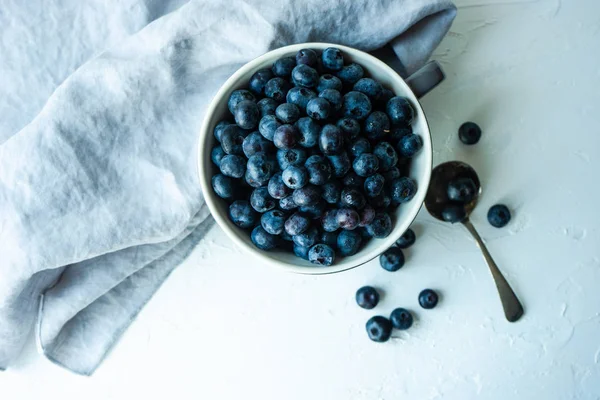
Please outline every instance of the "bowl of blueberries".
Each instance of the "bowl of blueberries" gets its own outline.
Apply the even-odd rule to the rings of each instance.
[[[232,75],[220,89],[209,106],[200,133],[198,162],[200,181],[207,205],[219,225],[236,244],[269,265],[297,273],[324,274],[344,271],[372,260],[389,248],[408,228],[423,204],[431,176],[432,156],[430,129],[419,101],[405,80],[380,59],[357,49],[326,43],[304,43],[275,49],[249,62]]]

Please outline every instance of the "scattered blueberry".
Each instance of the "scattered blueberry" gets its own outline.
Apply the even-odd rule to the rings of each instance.
[[[491,207],[488,212],[487,217],[490,224],[495,227],[500,228],[506,226],[509,222],[511,218],[511,213],[507,206],[502,204],[498,204]]]
[[[464,205],[461,203],[450,203],[444,207],[441,213],[442,219],[448,222],[455,223],[464,221],[466,218],[466,211]]]
[[[314,50],[310,49],[302,49],[297,52],[295,59],[296,57],[296,64],[298,65],[302,65],[302,64],[314,67],[317,65],[317,61],[318,57],[316,52]]]
[[[376,307],[379,301],[380,296],[376,289],[370,286],[365,286],[358,289],[355,295],[356,302],[358,306],[364,309],[372,309]]]
[[[343,68],[344,62],[344,58],[342,52],[336,48],[331,47],[326,49],[322,52],[322,59],[323,67],[328,70],[333,71],[339,71]]]
[[[365,227],[370,236],[376,238],[383,238],[388,237],[392,230],[392,222],[390,217],[387,213],[383,212],[377,212],[372,222]]]
[[[239,90],[234,90],[230,96],[228,102],[228,108],[231,114],[235,114],[235,109],[238,104],[242,101],[247,100],[255,102],[256,100],[253,94],[247,90],[241,89]]]
[[[470,122],[464,122],[460,127],[458,132],[460,141],[467,145],[474,145],[480,140],[482,131],[480,127],[476,123]]]
[[[288,103],[283,103],[276,108],[276,112],[275,114],[278,119],[282,122],[286,124],[291,124],[297,121],[300,117],[300,110],[296,105]]]
[[[317,97],[310,100],[307,104],[306,108],[306,112],[308,116],[316,120],[324,120],[328,118],[331,112],[331,104],[325,98]]]
[[[256,226],[253,230],[251,234],[251,240],[254,245],[259,249],[267,251],[275,248],[277,244],[277,240],[275,236],[270,234],[264,229],[260,226]]]
[[[392,311],[390,316],[390,320],[393,327],[399,330],[404,330],[408,329],[412,326],[413,322],[413,317],[411,313],[407,310],[403,308],[397,308]]]
[[[386,107],[386,111],[389,117],[392,124],[397,125],[403,125],[410,124],[414,117],[414,110],[407,98],[397,96],[390,99],[387,103]]]
[[[335,259],[335,254],[334,250],[330,247],[324,244],[316,244],[310,248],[308,255],[310,262],[317,265],[328,266],[332,265]]]
[[[260,95],[264,94],[264,88],[267,82],[273,77],[273,72],[269,69],[260,69],[251,76],[249,83],[249,89],[256,95]]]
[[[279,210],[272,210],[264,213],[261,217],[261,226],[269,233],[273,235],[278,235],[282,233],[284,229],[284,225],[286,218],[285,213]]]
[[[467,203],[471,202],[477,193],[477,189],[475,184],[472,179],[468,178],[459,178],[449,182],[447,189],[447,195],[449,200],[458,202]]]
[[[284,57],[279,59],[273,64],[272,69],[273,74],[279,77],[285,78],[290,76],[294,67],[296,66],[296,62],[295,58],[291,57]]]
[[[425,289],[419,293],[418,299],[420,306],[425,309],[431,309],[435,307],[437,305],[438,301],[438,296],[436,292],[430,289]]]
[[[244,200],[235,200],[229,207],[229,216],[233,223],[239,227],[245,229],[250,228],[256,224],[257,220],[257,214],[251,206],[249,202]]]
[[[401,249],[397,247],[391,247],[383,253],[380,257],[380,264],[382,268],[388,271],[393,272],[399,270],[403,266],[405,262],[405,258],[403,253]]]
[[[408,134],[400,139],[398,143],[398,151],[401,156],[406,157],[413,157],[423,146],[423,142],[420,136],[415,134]]]
[[[390,321],[386,318],[382,316],[374,316],[367,321],[366,325],[366,329],[369,337],[372,341],[377,342],[385,342],[390,339],[392,329],[392,325]]]
[[[319,76],[316,70],[305,64],[300,64],[295,67],[292,71],[292,79],[293,83],[297,86],[305,87],[309,88],[316,87],[319,81]]]
[[[408,248],[414,244],[416,240],[416,236],[413,230],[409,228],[404,233],[395,243],[399,248],[404,249]]]

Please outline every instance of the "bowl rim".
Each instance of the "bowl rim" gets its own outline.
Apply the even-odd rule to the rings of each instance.
[[[377,257],[394,244],[397,239],[391,235],[381,240],[373,250],[361,256],[355,255],[357,261],[340,265],[335,264],[325,267],[295,265],[268,257],[263,251],[253,248],[238,237],[238,233],[229,226],[225,216],[221,215],[217,207],[212,189],[211,178],[205,178],[204,159],[207,155],[205,145],[208,140],[207,136],[213,133],[208,129],[216,109],[230,91],[236,89],[232,86],[249,73],[259,69],[281,57],[290,55],[304,48],[310,48],[320,50],[335,46],[344,52],[351,54],[353,58],[365,58],[369,59],[394,80],[404,87],[404,91],[423,118],[423,124],[425,131],[420,133],[424,142],[423,150],[426,158],[424,162],[426,166],[424,176],[417,182],[418,190],[411,202],[417,202],[412,215],[400,223],[405,226],[403,232],[409,228],[423,206],[428,187],[430,182],[433,163],[432,144],[430,126],[421,104],[406,82],[396,71],[379,59],[364,51],[338,44],[319,42],[308,42],[284,46],[267,52],[246,63],[241,67],[224,82],[213,97],[205,112],[198,137],[197,152],[197,171],[204,199],[213,217],[224,232],[236,245],[247,253],[259,258],[262,262],[271,267],[300,274],[315,275],[323,275],[332,274],[349,270],[365,264]]]

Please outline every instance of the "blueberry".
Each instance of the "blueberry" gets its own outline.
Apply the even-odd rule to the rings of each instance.
[[[290,165],[283,171],[282,175],[283,181],[286,186],[291,189],[299,189],[303,187],[307,184],[309,179],[307,170],[304,167],[295,165]]]
[[[250,204],[257,212],[262,213],[273,209],[276,205],[276,201],[269,195],[267,187],[260,187],[255,189],[254,189],[250,197]]]
[[[307,103],[306,110],[307,115],[312,118],[316,120],[324,120],[328,118],[331,112],[331,104],[325,98],[317,97],[312,99]]]
[[[342,134],[339,128],[331,124],[326,124],[322,129],[319,138],[319,147],[322,152],[327,155],[332,155],[340,153],[342,151],[344,142]]]
[[[356,138],[357,138],[361,131],[360,123],[355,119],[348,117],[343,117],[337,121],[336,125],[342,132],[347,142]]]
[[[226,127],[230,125],[234,125],[231,121],[223,120],[218,123],[215,127],[213,132],[216,139],[220,144],[221,141],[221,136],[223,131]]]
[[[299,246],[294,243],[293,247],[293,251],[296,256],[306,260],[308,260],[308,253],[310,249],[309,247],[305,247]]]
[[[309,157],[305,163],[305,168],[307,169],[309,176],[309,182],[314,185],[322,185],[326,183],[330,179],[332,174],[331,169],[329,162],[325,157],[318,155],[314,155]]]
[[[385,209],[390,206],[391,202],[391,198],[383,193],[382,193],[377,196],[368,198],[368,201],[370,205],[377,209]]]
[[[400,139],[398,143],[398,151],[401,156],[406,157],[413,157],[423,146],[423,142],[420,136],[415,134],[409,134]]]
[[[222,174],[217,174],[212,177],[211,181],[214,192],[220,197],[224,199],[231,199],[234,194],[234,184],[232,179]]]
[[[382,191],[384,187],[385,181],[384,177],[380,174],[374,174],[369,177],[365,179],[364,186],[364,191],[368,197],[375,197],[379,195]]]
[[[284,102],[287,94],[291,87],[290,83],[284,79],[280,77],[276,77],[269,80],[266,84],[264,90],[266,96],[280,103]]]
[[[338,180],[334,180],[326,183],[321,186],[322,190],[322,197],[327,203],[332,204],[336,204],[340,200],[341,192],[341,185]]]
[[[262,136],[271,141],[273,141],[274,134],[277,129],[281,126],[281,123],[276,119],[275,115],[266,115],[261,118],[258,129]]]
[[[464,122],[460,127],[458,132],[460,141],[467,145],[471,145],[476,144],[480,140],[482,131],[480,127],[476,123],[470,122]]]
[[[352,166],[354,170],[359,176],[366,177],[372,175],[378,171],[379,167],[379,162],[378,158],[374,155],[370,153],[363,153],[355,159]]]
[[[324,201],[319,199],[316,203],[309,205],[300,206],[299,211],[307,215],[312,219],[317,219],[322,217],[327,207],[327,205]]]
[[[251,233],[251,240],[254,245],[259,249],[267,251],[272,249],[276,247],[277,243],[276,237],[272,235],[260,226],[256,226]]]
[[[358,227],[360,221],[360,217],[357,211],[353,209],[349,208],[342,208],[337,211],[336,215],[336,219],[338,224],[340,228],[348,230],[352,230]]]
[[[272,210],[264,213],[261,217],[261,225],[264,229],[264,230],[273,235],[278,235],[282,233],[284,228],[284,224],[286,219],[285,213],[279,210]]]
[[[363,93],[373,100],[377,99],[381,93],[383,89],[380,83],[370,78],[360,78],[354,85],[352,90]]]
[[[416,181],[411,178],[407,177],[402,177],[392,180],[390,187],[390,194],[392,201],[396,204],[404,203],[409,201],[413,198],[417,191],[417,186]]]
[[[365,121],[364,130],[367,137],[371,140],[380,140],[388,133],[390,128],[390,124],[389,119],[385,113],[381,111],[374,111],[369,115]]]
[[[420,306],[425,309],[431,309],[435,307],[437,305],[438,301],[438,296],[436,292],[430,289],[425,289],[419,293],[418,299]]]
[[[397,125],[406,125],[411,123],[414,117],[414,110],[407,98],[397,96],[390,99],[387,103],[386,107],[386,111],[389,117],[392,124]]]
[[[300,49],[296,54],[296,64],[299,65],[303,64],[306,65],[313,67],[317,65],[317,61],[318,57],[315,51],[311,49]]]
[[[353,188],[362,189],[364,186],[365,178],[362,177],[358,175],[354,172],[350,171],[343,177],[342,182],[344,186]]]
[[[317,86],[317,92],[321,92],[326,89],[332,89],[340,91],[342,90],[342,83],[340,79],[330,74],[324,74],[320,76],[318,85]]]
[[[375,217],[376,213],[375,209],[371,206],[370,205],[366,205],[359,213],[360,220],[359,225],[360,227],[364,227],[372,223]]]
[[[278,104],[275,100],[271,99],[272,98],[265,97],[257,102],[257,106],[259,110],[261,118],[267,115],[275,115],[275,111]]]
[[[381,142],[374,146],[373,153],[379,160],[380,171],[387,171],[396,165],[398,161],[398,156],[395,150],[391,144],[387,142]]]
[[[380,94],[376,100],[376,102],[379,107],[380,108],[385,109],[387,103],[393,96],[394,98],[394,93],[390,90],[386,88],[382,88],[382,90]]]
[[[294,202],[292,194],[291,195],[280,199],[279,206],[282,210],[291,210],[296,208],[299,206]]]
[[[307,155],[305,150],[299,148],[295,148],[286,150],[282,149],[277,150],[276,156],[279,167],[283,170],[292,165],[296,165],[300,166],[304,165],[304,164],[307,159]]]
[[[458,202],[467,203],[471,202],[477,193],[477,189],[475,184],[472,179],[464,177],[466,178],[459,178],[448,183],[447,191],[447,195],[449,200]]]
[[[317,94],[313,91],[307,88],[301,87],[295,87],[290,89],[287,93],[286,100],[288,103],[295,104],[303,113],[306,109],[307,105],[310,100],[317,97]]]
[[[364,75],[364,70],[360,65],[355,63],[351,63],[351,64],[344,66],[341,70],[336,73],[337,77],[342,81],[342,83],[348,87],[350,87],[360,80]]]
[[[296,62],[295,58],[291,57],[284,57],[279,59],[274,63],[272,67],[272,71],[276,76],[285,78],[290,76],[294,67],[296,66]]]
[[[360,156],[360,155],[365,153],[369,153],[371,150],[370,142],[365,138],[364,137],[360,137],[353,142],[350,147],[350,151],[353,156],[356,157]]]
[[[233,91],[228,100],[228,108],[231,114],[235,114],[235,109],[238,104],[242,101],[247,100],[254,102],[256,101],[255,97],[251,92],[247,90],[242,89]]]
[[[262,95],[264,92],[264,88],[267,82],[273,77],[273,72],[269,69],[260,69],[251,76],[249,83],[249,89],[256,95]]]
[[[355,297],[356,302],[358,306],[364,309],[372,309],[376,307],[379,301],[380,296],[376,289],[370,286],[364,286],[357,290]]]
[[[277,148],[282,149],[291,149],[296,146],[297,141],[299,136],[297,128],[294,125],[284,124],[277,128],[274,134],[273,138],[273,142]]]
[[[356,254],[359,250],[361,246],[362,242],[362,237],[360,233],[355,230],[353,231],[348,230],[344,230],[339,233],[337,240],[337,246],[339,254],[343,256],[351,256]]]
[[[488,221],[492,226],[499,228],[506,226],[509,222],[511,218],[511,214],[507,206],[502,204],[493,205],[489,210],[487,215]]]
[[[377,342],[385,342],[390,339],[392,329],[392,325],[389,320],[382,316],[374,316],[367,321],[366,325],[366,329],[369,337],[372,341]]]
[[[323,215],[321,218],[321,225],[322,227],[325,232],[333,232],[339,229],[339,225],[337,221],[337,210],[333,209],[331,210],[327,210]]]
[[[392,311],[390,316],[390,320],[393,327],[399,330],[404,330],[408,329],[412,326],[413,322],[413,317],[411,313],[407,310],[403,308],[397,308]]]
[[[342,103],[342,96],[340,92],[334,89],[325,89],[319,93],[318,97],[322,98],[328,101],[330,105],[332,110],[337,111],[341,109]]]
[[[342,105],[343,103],[343,110],[345,116],[354,118],[360,120],[365,119],[371,112],[372,107],[369,98],[364,94],[360,92],[355,91],[351,91],[344,95]]]
[[[246,170],[245,160],[241,157],[236,155],[226,155],[221,159],[220,168],[221,173],[226,176],[236,178],[241,178],[244,174]]]
[[[275,171],[275,165],[273,161],[269,159],[265,153],[257,153],[249,158],[246,165],[246,169],[245,180],[253,187],[259,187],[267,184],[269,180],[273,175]]]
[[[221,145],[225,153],[229,154],[242,155],[243,151],[242,145],[245,138],[244,134],[240,128],[235,125],[229,125],[223,129],[221,136]]]
[[[399,126],[393,126],[390,131],[389,138],[390,142],[396,143],[402,139],[403,137],[413,133],[412,128],[410,125],[401,125]]]
[[[276,117],[282,122],[286,124],[291,124],[295,122],[299,119],[300,115],[300,110],[296,105],[288,103],[283,103],[276,108]]]
[[[391,233],[392,229],[392,222],[390,217],[387,213],[383,212],[377,212],[372,222],[365,227],[370,236],[377,238],[385,238]]]
[[[318,240],[319,242],[327,245],[334,249],[338,248],[337,247],[337,241],[338,233],[336,232],[332,232],[322,231],[320,235]]]
[[[294,244],[304,247],[309,247],[313,246],[316,242],[318,238],[319,234],[317,228],[311,227],[306,231],[300,234],[296,235],[292,237]]]
[[[258,215],[251,206],[249,202],[245,200],[235,200],[229,207],[229,216],[233,223],[239,227],[244,229],[253,227],[258,220]]]
[[[310,262],[317,265],[328,266],[332,265],[335,259],[335,254],[334,250],[330,247],[324,244],[316,244],[310,248],[308,255]]]
[[[388,271],[393,272],[398,270],[403,267],[405,262],[405,258],[403,253],[401,249],[397,247],[391,247],[383,253],[380,257],[380,264],[382,268]]]
[[[414,244],[416,240],[416,236],[413,230],[409,228],[404,233],[395,243],[399,248],[404,249],[408,248]]]
[[[244,155],[248,158],[257,153],[263,152],[266,153],[270,153],[274,150],[273,143],[265,138],[257,132],[253,132],[246,137],[242,143],[242,147]]]
[[[298,235],[307,231],[310,225],[310,217],[298,212],[293,214],[285,221],[284,228],[287,233],[292,236]]]
[[[355,188],[347,187],[342,190],[341,197],[341,202],[342,206],[354,208],[358,210],[362,209],[366,204],[366,200],[363,194]]]
[[[348,156],[346,152],[342,151],[341,153],[334,155],[328,155],[327,157],[331,164],[333,168],[333,175],[336,177],[341,177],[345,175],[350,169],[352,165]]]
[[[330,71],[339,71],[343,68],[344,62],[344,58],[342,53],[340,49],[332,47],[325,49],[322,53],[322,62],[324,68]]]
[[[447,222],[455,223],[464,221],[467,217],[465,208],[462,203],[448,203],[444,208],[441,213],[441,218]]]
[[[214,164],[218,167],[220,167],[221,161],[222,159],[226,154],[220,145],[216,145],[211,151],[211,159]]]
[[[298,128],[299,134],[298,143],[303,147],[308,148],[312,147],[316,145],[321,131],[321,126],[317,123],[310,117],[304,117],[297,120],[296,127]]]
[[[400,172],[398,168],[397,167],[393,167],[388,170],[382,173],[386,183],[390,183],[395,179],[400,177]]]
[[[312,185],[309,184],[301,188],[294,190],[293,195],[293,199],[295,203],[299,206],[309,206],[314,205],[318,203],[321,197],[321,192],[318,186]]]
[[[298,86],[310,88],[317,86],[319,80],[319,76],[316,70],[305,64],[300,64],[295,67],[292,71],[292,80],[295,85]]]
[[[287,187],[284,183],[282,177],[282,173],[277,171],[270,179],[267,186],[268,190],[270,196],[276,199],[281,199],[290,195],[293,191]]]

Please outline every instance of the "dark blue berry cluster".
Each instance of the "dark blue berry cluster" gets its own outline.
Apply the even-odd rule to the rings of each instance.
[[[231,118],[219,122],[213,130],[218,144],[212,149],[211,158],[221,172],[212,178],[213,192],[229,203],[229,217],[238,227],[249,230],[252,242],[261,250],[286,249],[317,265],[331,266],[337,256],[350,256],[356,254],[369,238],[386,238],[393,229],[390,213],[400,204],[410,201],[417,192],[417,183],[407,175],[411,159],[423,146],[422,138],[411,131],[414,109],[406,98],[397,96],[368,75],[360,65],[346,62],[343,53],[338,48],[328,48],[319,53],[311,49],[302,49],[294,56],[278,59],[271,67],[256,71],[251,77],[247,89],[234,90],[227,101]],[[398,259],[394,263],[390,268],[398,268]]]

